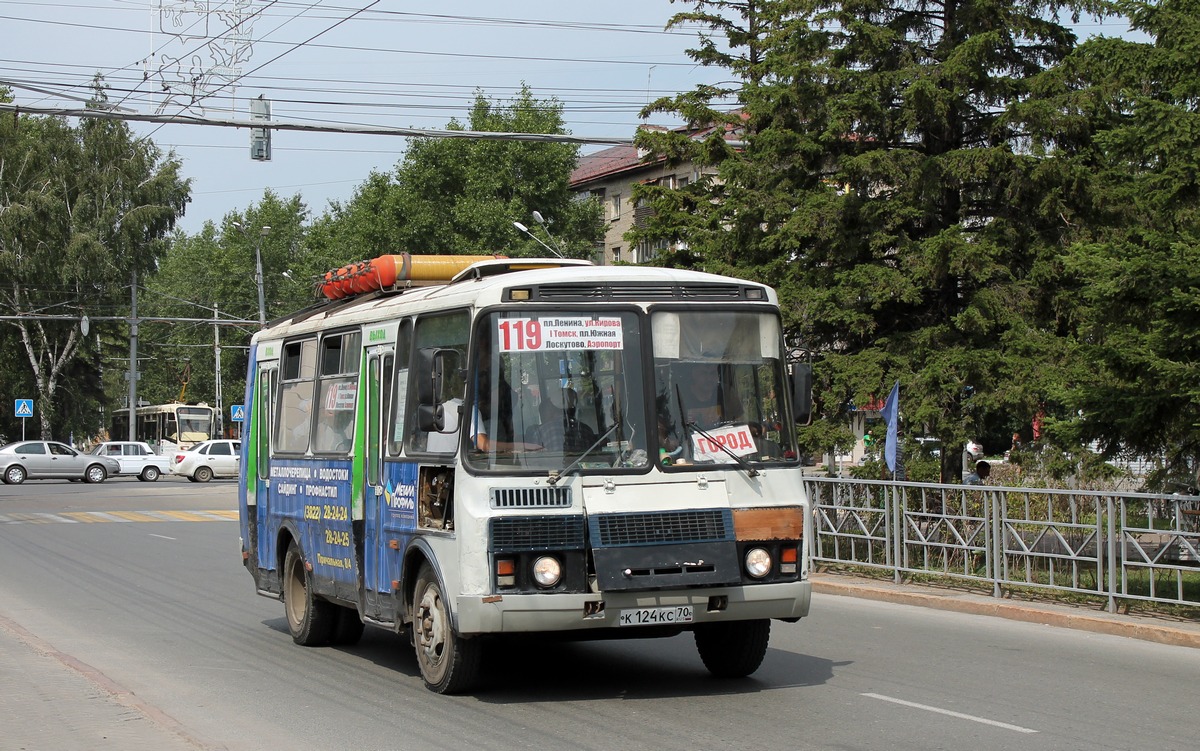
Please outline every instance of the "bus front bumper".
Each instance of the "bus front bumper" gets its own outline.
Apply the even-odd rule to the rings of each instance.
[[[456,603],[456,621],[458,633],[466,635],[505,633],[564,631],[624,627],[637,628],[633,623],[658,618],[656,625],[676,625],[684,627],[702,623],[764,619],[796,619],[808,615],[812,587],[808,580],[789,583],[667,591],[563,594],[519,594],[458,596]]]

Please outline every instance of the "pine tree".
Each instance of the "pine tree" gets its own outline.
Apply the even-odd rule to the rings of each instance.
[[[1060,212],[1064,177],[1030,145],[1041,137],[1014,115],[1038,76],[1064,59],[1076,45],[1073,33],[1052,17],[1061,4],[1033,2],[780,2],[695,3],[698,12],[677,16],[672,23],[699,22],[726,34],[732,49],[717,55],[714,44],[702,44],[695,59],[729,68],[741,85],[722,91],[706,88],[651,105],[649,111],[676,111],[698,126],[704,117],[739,129],[740,140],[715,135],[701,141],[647,132],[642,145],[711,166],[714,176],[676,193],[648,187],[640,195],[656,209],[656,217],[637,237],[685,242],[688,251],[669,261],[764,280],[779,288],[788,332],[797,345],[818,353],[817,388],[824,417],[842,419],[849,404],[862,403],[899,378],[905,391],[902,411],[911,430],[927,429],[953,447],[990,430],[1007,434],[1033,417],[1070,356],[1043,281],[1059,271],[1058,251],[1073,229]],[[942,469],[955,471],[957,451],[948,451]],[[729,34],[727,19],[739,18],[739,34]],[[714,95],[736,98],[724,108]]]

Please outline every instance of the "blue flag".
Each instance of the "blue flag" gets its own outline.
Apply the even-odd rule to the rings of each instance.
[[[886,439],[884,453],[885,460],[890,472],[895,473],[897,457],[897,442],[899,381],[897,380],[883,406],[882,416],[886,424]]]

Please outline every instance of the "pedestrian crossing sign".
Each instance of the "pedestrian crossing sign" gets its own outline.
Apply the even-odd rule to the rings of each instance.
[[[15,417],[20,418],[29,418],[33,416],[33,399],[15,399]]]
[[[240,404],[231,405],[231,422],[244,422],[244,405]]]

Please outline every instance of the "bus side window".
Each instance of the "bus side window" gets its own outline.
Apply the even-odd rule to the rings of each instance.
[[[312,418],[312,409],[315,385],[314,381],[317,349],[317,343],[314,338],[300,341],[287,343],[284,348],[282,364],[282,384],[280,400],[281,405],[277,419],[275,445],[280,452],[302,453],[308,449]]]
[[[259,479],[268,479],[270,449],[269,438],[270,427],[273,423],[271,418],[275,408],[275,397],[277,386],[278,370],[273,367],[259,372],[259,396],[260,400],[252,414],[256,421],[254,425],[255,447],[257,454],[257,461],[256,465]]]
[[[358,376],[361,360],[361,332],[353,331],[325,335],[320,342],[321,362],[319,399],[320,409],[316,411],[316,439],[313,451],[319,453],[346,454],[352,448],[355,434],[358,399]]]
[[[395,375],[390,385],[395,387],[390,389],[392,395],[390,409],[390,426],[385,430],[390,455],[400,455],[404,438],[407,413],[408,397],[409,364],[411,356],[411,324],[407,321],[403,321],[399,329],[395,354]]]
[[[420,317],[416,325],[415,350],[441,353],[436,359],[414,357],[412,378],[425,379],[426,386],[433,377],[429,366],[432,361],[439,361],[448,368],[442,379],[442,393],[435,395],[444,417],[442,431],[424,431],[416,419],[412,420],[409,449],[413,451],[450,454],[456,453],[459,445],[459,429],[463,419],[463,398],[465,394],[464,372],[470,323],[469,314],[465,311],[455,311],[449,314]],[[418,367],[420,362],[426,362],[424,368]],[[412,410],[416,410],[415,393]]]

